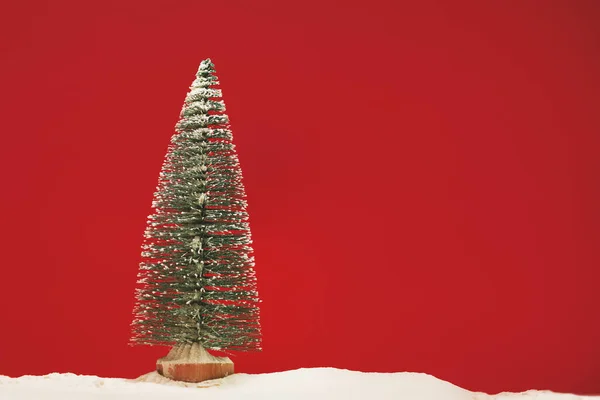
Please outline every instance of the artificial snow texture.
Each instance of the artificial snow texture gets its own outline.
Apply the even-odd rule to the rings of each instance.
[[[367,373],[331,368],[307,368],[289,371],[264,374],[235,374],[222,379],[193,384],[172,381],[153,371],[135,380],[55,373],[44,376],[23,376],[18,378],[0,377],[0,400],[46,399],[53,400],[105,399],[118,400],[142,399],[147,400],[170,399],[186,400],[191,399],[214,400],[249,399],[282,400],[357,399],[380,400],[390,399],[399,400],[509,400],[527,399],[548,400],[600,399],[600,396],[583,396],[531,390],[523,393],[504,393],[493,395],[471,392],[426,374],[420,373]]]

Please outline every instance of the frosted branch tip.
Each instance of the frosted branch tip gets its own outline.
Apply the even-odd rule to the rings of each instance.
[[[201,61],[198,71],[198,73],[215,72],[214,65],[209,57],[206,59]]]

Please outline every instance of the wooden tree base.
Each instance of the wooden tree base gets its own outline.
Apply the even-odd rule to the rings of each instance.
[[[212,355],[198,343],[192,344],[180,344],[173,347],[167,356],[157,360],[157,372],[167,378],[178,381],[189,382],[201,382],[207,380],[223,378],[234,373],[234,363],[227,357],[216,357]]]

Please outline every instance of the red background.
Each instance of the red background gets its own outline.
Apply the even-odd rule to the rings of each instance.
[[[1,196],[2,230],[0,373],[13,376],[57,372],[132,377],[148,372],[167,348],[128,347],[129,327],[142,235],[162,160],[187,89],[202,58],[211,57],[216,64],[245,176],[263,306],[264,352],[235,356],[238,371],[264,372],[316,366],[330,366],[368,371],[423,371],[470,389],[492,392],[533,388],[600,393],[599,201],[600,7],[596,1],[431,2],[427,1],[226,1],[25,1],[2,2],[1,17]]]

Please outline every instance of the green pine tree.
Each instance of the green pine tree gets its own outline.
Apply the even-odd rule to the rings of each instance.
[[[257,290],[245,193],[239,161],[235,149],[227,115],[213,64],[209,58],[202,62],[187,95],[161,171],[144,237],[131,339],[131,344],[199,344],[207,349],[221,350],[260,350],[261,341]]]

